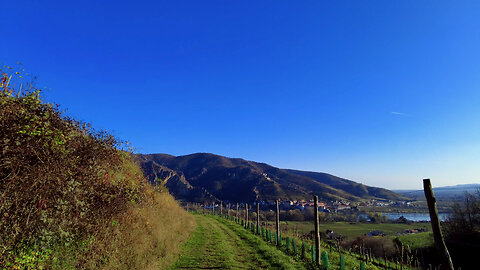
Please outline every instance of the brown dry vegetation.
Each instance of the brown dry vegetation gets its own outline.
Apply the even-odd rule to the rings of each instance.
[[[195,224],[193,218],[182,211],[172,196],[165,192],[161,194],[155,194],[153,202],[149,203],[142,207],[133,207],[121,217],[124,225],[119,230],[115,232],[116,240],[110,248],[114,248],[120,250],[111,259],[105,269],[165,269],[175,258],[180,251],[179,244],[185,241],[188,237]]]
[[[63,115],[55,105],[42,102],[39,90],[32,85],[22,82],[21,72],[8,68],[3,68],[0,85],[0,268],[36,269],[41,268],[61,268],[152,269],[164,266],[174,257],[178,246],[193,227],[193,220],[175,201],[167,192],[153,189],[144,178],[139,166],[134,162],[130,153],[124,150],[125,145],[106,132],[94,130],[88,125]]]

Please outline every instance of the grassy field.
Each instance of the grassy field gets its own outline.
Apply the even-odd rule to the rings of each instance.
[[[408,235],[398,236],[399,240],[403,243],[403,245],[407,246],[411,249],[424,248],[422,247],[431,246],[434,244],[433,233],[431,232],[422,232],[424,233],[420,233],[412,235]]]
[[[320,231],[324,232],[328,229],[331,230],[352,240],[357,237],[362,236],[371,231],[377,230],[381,230],[388,236],[396,236],[398,232],[401,232],[405,229],[425,228],[427,231],[431,231],[431,227],[429,223],[413,223],[409,225],[407,224],[379,223],[380,224],[360,223],[336,222],[332,223],[320,223]],[[281,231],[286,232],[287,235],[294,236],[299,236],[314,230],[313,222],[281,222]],[[274,225],[270,224],[271,228]]]

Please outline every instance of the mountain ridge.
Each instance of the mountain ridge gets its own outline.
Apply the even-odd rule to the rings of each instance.
[[[460,184],[452,186],[448,186],[434,187],[433,190],[436,198],[442,200],[454,200],[463,199],[466,192],[470,193],[474,193],[478,191],[480,192],[480,184],[474,184]],[[405,189],[406,190],[391,190],[394,192],[403,196],[407,196],[414,199],[419,200],[425,200],[424,194],[424,190],[417,190],[413,189],[409,190]]]
[[[233,158],[207,153],[196,153],[182,156],[175,156],[167,154],[137,154],[137,158],[147,178],[153,183],[159,178],[177,199],[194,202],[213,201],[220,201],[245,202],[261,200],[290,199],[290,200],[311,199],[312,195],[318,195],[321,200],[341,200],[358,201],[368,199],[382,199],[397,200],[406,198],[387,189],[372,187],[326,173],[301,171],[290,169],[281,169],[265,163],[250,161],[240,158]]]

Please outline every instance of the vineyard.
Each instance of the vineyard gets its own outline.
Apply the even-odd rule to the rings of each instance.
[[[324,241],[320,241],[320,250],[316,253],[314,241],[296,238],[291,236],[285,236],[281,233],[277,236],[275,229],[269,228],[266,222],[260,222],[256,212],[251,213],[252,218],[248,218],[247,211],[230,210],[230,207],[215,211],[214,207],[209,209],[196,205],[186,207],[196,218],[200,228],[192,237],[192,242],[187,244],[179,261],[171,269],[181,269],[195,266],[202,267],[227,269],[236,268],[248,269],[259,268],[308,269],[418,269],[410,256],[404,260],[412,263],[402,263],[375,257],[367,250],[343,250]],[[222,255],[223,259],[216,258],[219,253],[227,253]],[[233,240],[234,245],[227,243]],[[199,239],[200,234],[203,239]],[[318,259],[316,254],[320,254]]]

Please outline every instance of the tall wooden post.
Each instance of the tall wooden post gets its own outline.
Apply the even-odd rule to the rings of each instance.
[[[277,199],[275,203],[276,203],[276,240],[276,245],[279,245],[280,230],[280,226],[279,211],[279,200]]]
[[[215,215],[215,202],[213,202],[212,205],[212,215]]]
[[[245,228],[248,228],[248,219],[249,221],[248,212],[248,203],[246,203],[245,206],[246,213],[245,222]]]
[[[186,211],[189,212],[189,204],[187,202],[186,207]]]
[[[424,187],[424,191],[428,206],[430,215],[432,228],[433,232],[435,245],[439,253],[442,262],[441,267],[442,270],[454,270],[453,264],[444,240],[440,226],[440,222],[438,217],[438,213],[436,205],[436,202],[431,185],[430,179],[424,179],[423,181]]]
[[[257,234],[261,233],[260,232],[260,212],[259,203],[257,200],[257,211],[256,209],[257,214],[256,229]]]
[[[316,261],[317,265],[320,265],[320,259],[319,261],[320,255],[320,240],[319,225],[318,206],[318,196],[314,196],[314,213],[315,233],[315,251]]]
[[[237,201],[236,208],[236,214],[235,218],[237,223],[238,223],[238,217],[239,205]]]
[[[223,215],[223,203],[224,202],[220,201],[220,215]]]

